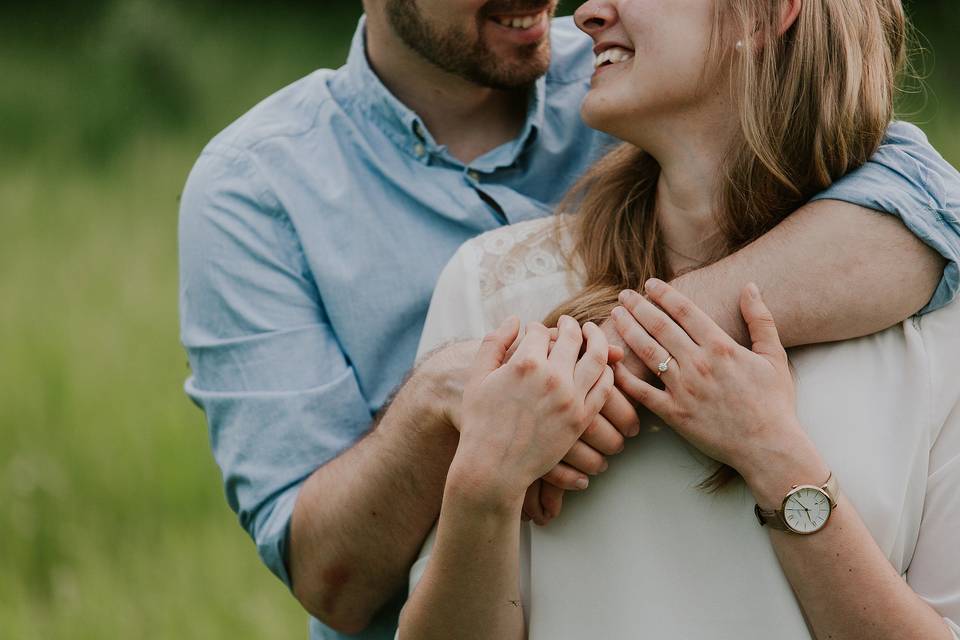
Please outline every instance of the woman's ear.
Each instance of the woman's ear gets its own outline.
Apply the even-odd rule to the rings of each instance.
[[[793,26],[797,19],[802,6],[803,0],[782,0],[778,34],[781,36]]]

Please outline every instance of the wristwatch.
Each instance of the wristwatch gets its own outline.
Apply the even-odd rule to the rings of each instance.
[[[763,511],[757,503],[754,510],[761,526],[768,526],[774,529],[804,535],[815,533],[824,528],[837,504],[839,493],[839,484],[831,472],[825,484],[819,487],[811,485],[794,485],[784,498],[779,509]]]

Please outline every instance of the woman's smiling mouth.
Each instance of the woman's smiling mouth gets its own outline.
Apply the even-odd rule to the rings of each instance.
[[[635,56],[635,51],[616,45],[607,47],[597,53],[594,65],[595,69],[599,69],[603,67],[617,64],[631,60]]]

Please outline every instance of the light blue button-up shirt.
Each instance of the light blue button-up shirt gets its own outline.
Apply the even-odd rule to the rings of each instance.
[[[548,215],[564,192],[612,141],[583,125],[578,110],[593,71],[592,43],[566,19],[557,19],[552,30],[553,62],[547,75],[536,83],[522,135],[465,166],[435,142],[421,120],[382,85],[365,58],[362,21],[344,68],[319,71],[269,97],[211,141],[195,165],[182,196],[180,228],[182,338],[193,370],[185,391],[206,413],[214,456],[223,473],[227,500],[256,544],[264,563],[289,585],[285,563],[288,526],[299,487],[313,471],[356,442],[368,430],[373,416],[411,367],[433,287],[441,269],[463,241],[496,226]],[[960,283],[956,262],[960,253],[960,177],[910,125],[894,125],[890,139],[875,160],[823,195],[899,214],[912,230],[952,261],[931,307],[947,303]],[[358,638],[393,638],[399,598]],[[312,638],[346,638],[312,620]]]

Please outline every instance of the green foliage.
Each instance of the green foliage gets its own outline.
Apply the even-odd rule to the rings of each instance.
[[[344,58],[359,10],[359,2],[201,2],[145,0],[88,0],[83,3],[20,3],[0,23],[0,198],[4,228],[0,240],[0,412],[0,530],[4,531],[0,549],[0,637],[20,639],[176,638],[181,639],[305,637],[305,618],[285,589],[260,566],[253,547],[226,506],[201,415],[181,391],[187,370],[177,334],[176,219],[178,194],[200,148],[216,132],[268,94],[320,66],[337,66]],[[931,3],[920,17],[936,56],[930,63],[929,91],[917,118],[947,157],[960,163],[958,95],[947,79],[960,77],[956,11]]]

